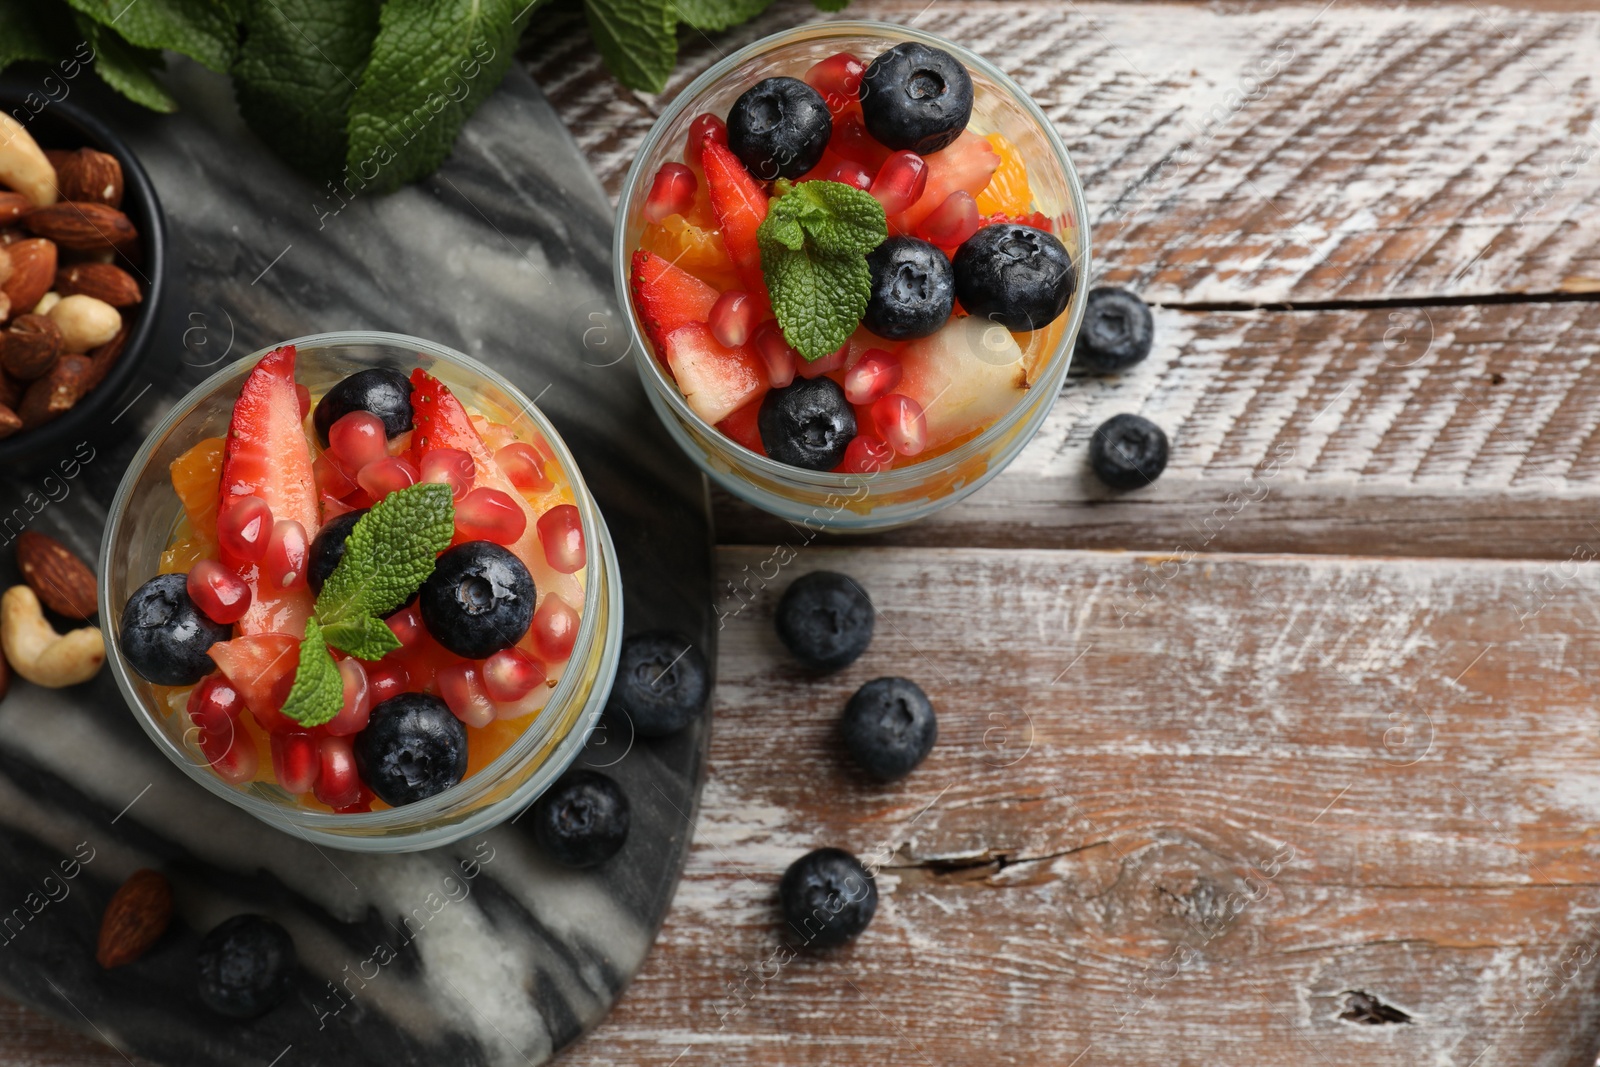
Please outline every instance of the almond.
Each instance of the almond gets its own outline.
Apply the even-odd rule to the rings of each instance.
[[[64,296],[84,295],[96,298],[116,308],[122,308],[141,303],[142,295],[138,282],[124,270],[112,264],[89,262],[59,268],[54,287]]]
[[[33,531],[26,531],[19,536],[16,546],[17,565],[23,579],[46,607],[66,617],[77,619],[90,619],[98,612],[96,577],[88,566],[62,544],[49,536]]]
[[[24,218],[24,225],[36,235],[53,241],[62,248],[89,251],[126,246],[137,240],[138,234],[128,217],[119,210],[100,203],[88,202],[63,202],[31,210]]]
[[[0,337],[0,365],[10,377],[22,381],[32,381],[47,374],[53,367],[62,350],[62,335],[55,323],[46,316],[27,314],[18,317]]]
[[[129,334],[129,326],[125,320],[117,334],[109,341],[87,353],[91,360],[91,369],[83,384],[84,392],[91,390],[103,380],[123,353]]]
[[[13,414],[21,399],[25,388],[25,383],[19,382],[4,371],[3,365],[0,365],[0,405],[12,410]]]
[[[31,429],[49,422],[68,411],[89,388],[88,384],[94,371],[93,361],[86,355],[68,354],[61,357],[49,374],[30,384],[25,391],[16,410],[24,429]]]
[[[6,224],[18,221],[27,213],[31,206],[26,196],[22,194],[8,191],[0,191],[0,224]]]
[[[102,968],[110,969],[134,962],[158,941],[169,925],[173,908],[173,892],[167,878],[155,870],[141,869],[134,872],[114,894],[104,914],[98,940],[96,959]]]
[[[124,184],[122,166],[114,156],[89,148],[84,148],[74,152],[62,154],[46,152],[57,171],[57,187],[63,201],[101,203],[113,208],[120,208],[123,196]]]
[[[22,428],[21,419],[11,407],[7,405],[0,404],[0,440],[11,436]],[[3,697],[6,678],[0,675],[0,697]],[[1,661],[4,656],[0,656]]]
[[[31,311],[50,289],[57,272],[57,248],[50,240],[33,238],[12,243],[7,249],[12,263],[12,274],[0,287],[10,302],[10,307],[20,313]]]

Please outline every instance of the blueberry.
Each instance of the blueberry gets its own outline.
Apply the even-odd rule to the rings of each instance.
[[[134,592],[125,605],[120,622],[119,643],[124,656],[138,673],[152,683],[171,686],[193,685],[216,668],[206,652],[212,644],[232,638],[232,626],[214,622],[201,611],[188,594],[185,574],[163,574],[151,579]]]
[[[249,1019],[264,1014],[282,1001],[289,991],[297,956],[292,938],[280,924],[258,915],[244,914],[228,919],[210,931],[202,940],[197,956],[199,998],[206,1007],[220,1014],[238,1019]]]
[[[819,671],[836,671],[855,661],[867,648],[874,632],[875,612],[869,596],[853,578],[832,571],[815,571],[795,579],[784,592],[778,604],[775,620],[778,636],[791,653],[805,665]]]
[[[1056,237],[1046,231],[1018,224],[1007,223],[985,226],[960,246],[953,260],[956,296],[971,315],[986,317],[1014,332],[1037,330],[1049,324],[1066,309],[1075,287],[1075,271],[1068,251]]]
[[[1161,428],[1149,420],[1134,414],[1120,414],[1108,419],[1095,430],[1090,444],[1089,457],[1092,469],[1101,482],[1112,489],[1127,490],[1141,488],[1153,482],[1164,470],[1168,457],[1168,438]]]
[[[709,673],[704,654],[687,639],[670,632],[652,631],[629,636],[622,644],[618,669],[607,707],[609,713],[627,715],[635,734],[644,737],[662,737],[684,728],[704,707],[709,691]]]
[[[344,555],[346,542],[352,529],[360,518],[367,513],[367,509],[359,509],[339,516],[326,522],[320,529],[310,545],[306,567],[306,581],[314,593],[320,593],[324,584]]]
[[[794,938],[805,946],[823,948],[836,946],[851,940],[865,930],[876,911],[878,896],[874,878],[852,854],[836,848],[820,848],[804,855],[791,864],[780,880],[779,895],[784,918]]]
[[[927,156],[948,146],[965,130],[970,119],[974,97],[972,80],[966,68],[948,52],[916,42],[903,42],[877,56],[865,71],[859,89],[865,127],[877,141],[894,150],[908,149]]]
[[[428,693],[403,693],[384,701],[372,708],[367,726],[355,737],[354,750],[357,768],[363,782],[383,801],[396,807],[412,803],[442,792],[461,781],[467,770],[468,749],[466,728],[441,699]]]
[[[616,854],[625,843],[630,823],[630,807],[626,796],[610,777],[592,770],[576,770],[567,773],[536,801],[534,808],[534,834],[541,848],[555,861],[567,867],[582,868],[594,866]]]
[[[866,683],[849,699],[840,723],[841,735],[846,748],[856,763],[871,776],[881,781],[893,781],[910,773],[927,755],[937,739],[937,718],[929,699],[920,687],[905,678],[884,676]]]
[[[789,386],[769,391],[763,399],[758,414],[758,427],[763,446],[770,458],[796,467],[826,471],[838,466],[857,429],[855,414],[839,385],[827,377],[797,379]]]
[[[816,89],[793,77],[770,77],[755,84],[736,100],[727,117],[727,142],[730,149],[757,179],[796,178],[817,166],[831,137],[832,120],[824,99]]]
[[[910,236],[889,237],[866,257],[872,275],[870,296],[862,322],[872,333],[887,339],[903,340],[927,337],[941,329],[951,314],[954,298],[954,275],[952,265],[944,253],[932,244]]]
[[[488,541],[471,541],[450,549],[439,557],[432,575],[421,585],[420,614],[428,632],[445,648],[468,659],[481,659],[515,644],[528,630],[535,610],[536,592],[534,581],[522,561],[508,549]]]
[[[347,376],[330,389],[317,404],[312,418],[320,443],[325,447],[329,444],[329,429],[340,417],[357,410],[368,411],[382,420],[388,439],[413,428],[413,412],[410,400],[411,386],[405,374],[390,368],[370,368]]]
[[[1098,287],[1087,293],[1083,322],[1075,346],[1075,359],[1089,371],[1104,374],[1121,372],[1144,360],[1152,349],[1153,321],[1149,307],[1134,294],[1120,288]]]

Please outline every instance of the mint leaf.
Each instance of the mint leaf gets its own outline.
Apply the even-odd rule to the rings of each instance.
[[[720,31],[750,20],[770,6],[773,0],[672,0],[671,5],[677,17],[694,28],[706,31]]]
[[[138,47],[130,44],[113,31],[80,14],[75,17],[78,28],[95,51],[94,70],[106,84],[137,104],[158,112],[169,113],[177,111],[177,104],[156,76],[156,71],[164,69],[164,60],[158,51]]]
[[[301,642],[297,667],[291,689],[281,710],[283,714],[304,726],[311,727],[322,725],[337,716],[343,706],[343,688],[341,675],[329,651],[316,619],[307,620],[305,637]]]
[[[865,256],[887,238],[887,223],[882,205],[868,193],[841,183],[814,180],[796,185],[773,200],[757,234],[764,277],[771,295],[773,308],[786,341],[810,362],[839,350],[858,326],[870,295],[871,277]]]
[[[447,547],[454,533],[454,508],[450,487],[439,483],[420,483],[391,493],[372,507],[351,529],[342,558],[326,581],[316,603],[316,615],[331,644],[360,657],[386,643],[376,627],[388,628],[379,618],[402,605],[433,571],[437,554]],[[379,651],[378,656],[397,646],[397,642]]]
[[[813,0],[814,6],[818,9],[825,12],[835,12],[844,10],[848,6],[849,0]]]
[[[523,0],[388,0],[383,6],[371,55],[349,107],[348,169],[361,189],[389,190],[433,172],[448,155],[463,121],[498,85],[512,61],[519,37],[536,5]]]
[[[232,72],[241,113],[254,132],[275,151],[303,173],[318,179],[336,178],[344,168],[349,147],[346,131],[348,109],[368,60],[378,28],[379,0],[248,0],[244,20],[245,37]]]
[[[327,641],[348,654],[364,660],[372,661],[380,659],[388,653],[402,647],[401,643],[384,619],[370,615],[360,615],[327,625],[325,633]]]
[[[650,92],[659,92],[664,88],[677,56],[677,10],[671,0],[587,0],[585,7],[586,18],[597,47],[611,72],[627,87]]]
[[[232,4],[215,0],[66,0],[75,10],[116,32],[133,46],[157,50],[172,50],[191,57],[214,71],[226,71],[233,60],[238,41],[237,14]]]

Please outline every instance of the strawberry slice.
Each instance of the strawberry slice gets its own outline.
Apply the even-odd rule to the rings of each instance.
[[[219,515],[234,499],[256,495],[269,505],[274,521],[293,519],[301,524],[308,540],[314,537],[320,525],[311,447],[304,426],[294,376],[296,349],[285,345],[266,354],[248,376],[235,405],[226,439],[219,486]],[[233,568],[251,587],[252,604],[238,625],[242,634],[277,633],[301,636],[315,599],[304,583],[287,591],[264,588],[257,564],[232,557],[223,549],[221,562]]]
[[[630,285],[635,304],[646,333],[659,355],[664,356],[666,335],[689,322],[706,322],[719,295],[714,288],[654,253],[639,249],[632,257]]]
[[[538,537],[537,526],[538,514],[500,466],[461,403],[442,382],[418,368],[412,373],[412,403],[415,427],[412,439],[411,461],[420,471],[425,453],[438,448],[460,449],[471,457],[475,468],[475,486],[496,489],[506,494],[523,509],[527,520],[525,532],[517,541],[506,547],[524,563],[533,578],[540,599],[554,592],[570,605],[583,604],[583,587],[573,575],[560,573],[550,566]]]
[[[759,398],[746,404],[716,424],[717,428],[730,438],[748,449],[764,456],[766,452],[760,436],[758,422],[761,400]]]
[[[925,157],[929,170],[924,194],[910,208],[888,219],[891,234],[909,234],[954,192],[963,190],[975,196],[986,188],[1002,160],[990,142],[969,132],[963,132],[953,143],[944,149]]]
[[[707,422],[714,425],[766,393],[768,384],[764,362],[751,344],[732,349],[721,346],[704,323],[689,323],[670,334],[666,340],[667,362],[688,405]]]
[[[283,633],[258,633],[212,644],[207,652],[243,699],[245,705],[264,729],[274,733],[303,728],[280,713],[288,695],[299,660],[299,638]]]
[[[769,306],[770,300],[761,267],[757,230],[767,215],[769,200],[765,190],[749,173],[729,148],[709,139],[702,145],[702,156],[712,208],[727,249],[747,290],[758,295],[763,306]]]

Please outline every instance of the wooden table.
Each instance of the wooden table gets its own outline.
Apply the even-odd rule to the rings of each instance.
[[[1344,2],[1252,7],[996,0],[856,0],[852,14],[914,23],[996,58],[1052,116],[1082,170],[1095,221],[1096,281],[1130,287],[1158,306],[1154,356],[1122,379],[1072,378],[1041,434],[1009,471],[967,503],[909,529],[847,544],[820,541],[723,498],[719,503],[722,632],[712,765],[688,871],[658,946],[616,1011],[565,1063],[1016,1064],[1594,1065],[1600,1040],[1600,613],[1594,608],[1600,543],[1600,148],[1600,13],[1563,3],[1492,9],[1473,0],[1400,10]],[[877,859],[883,903],[869,934],[831,957],[775,964],[775,879],[796,854],[827,843]],[[532,46],[529,62],[613,192],[660,100],[623,91],[600,74],[585,37],[570,18]],[[865,679],[893,672],[919,679],[940,708],[941,739],[925,767],[896,787],[871,787],[846,770],[831,730],[844,699]],[[857,575],[883,612],[870,653],[842,675],[809,682],[787,663],[771,631],[770,606],[791,577],[823,566]],[[1084,447],[1095,425],[1116,411],[1141,411],[1173,435],[1172,466],[1152,489],[1113,499],[1085,476]],[[0,1007],[0,1060],[26,1065],[119,1065],[123,1058],[33,1014]],[[724,51],[816,13],[787,0],[756,23],[709,41],[691,35],[670,94]],[[796,552],[776,581],[761,580],[780,545]]]

